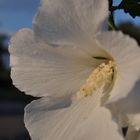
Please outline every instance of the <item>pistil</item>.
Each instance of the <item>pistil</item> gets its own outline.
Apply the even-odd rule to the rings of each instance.
[[[77,97],[78,99],[81,98],[88,96],[91,96],[93,93],[102,88],[103,88],[107,87],[105,86],[111,84],[113,80],[115,68],[116,68],[116,63],[115,65],[114,61],[110,61],[112,60],[108,61],[108,63],[102,63],[95,69],[93,71],[86,81],[86,82],[80,89],[77,93]]]

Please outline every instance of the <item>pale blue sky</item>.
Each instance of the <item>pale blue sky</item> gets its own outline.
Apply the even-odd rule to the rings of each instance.
[[[39,0],[0,0],[0,32],[4,32],[13,33],[20,29],[21,28],[26,27],[30,27],[31,29],[32,23],[32,19],[36,11],[39,4]]]
[[[11,34],[24,27],[32,27],[32,21],[33,17],[36,12],[37,8],[39,4],[39,0],[0,0],[0,32],[6,32]],[[137,17],[134,19],[130,16],[129,15],[124,13],[123,10],[117,10],[115,13],[115,21],[118,25],[119,22],[123,22],[128,21],[132,22],[138,26],[140,26],[140,17]],[[117,4],[122,0],[117,0],[115,4]]]
[[[138,17],[132,18],[128,13],[124,13],[124,11],[122,10],[116,10],[114,14],[115,19],[115,23],[119,24],[121,22],[127,22],[128,21],[134,24],[135,24],[135,25],[140,27],[140,17]],[[116,5],[120,5],[118,4],[123,0],[114,0],[114,6]]]

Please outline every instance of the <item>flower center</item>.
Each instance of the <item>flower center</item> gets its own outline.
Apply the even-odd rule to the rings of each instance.
[[[116,65],[113,61],[109,60],[111,61],[108,61],[108,63],[102,63],[95,69],[94,70],[91,74],[86,81],[86,82],[80,89],[76,94],[77,94],[77,98],[82,98],[88,96],[90,96],[95,92],[100,89],[105,89],[103,90],[107,89],[112,82],[114,77],[114,73],[116,66]]]

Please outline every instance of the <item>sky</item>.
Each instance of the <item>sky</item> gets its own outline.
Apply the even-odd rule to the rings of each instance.
[[[137,17],[133,18],[127,13],[126,13],[122,10],[116,10],[114,13],[115,23],[117,24],[125,22],[130,22],[134,24],[135,26],[139,26],[140,28],[140,17]],[[114,4],[112,5],[116,6],[119,5],[122,0],[114,0]]]
[[[39,0],[0,0],[0,32],[9,33],[7,34],[12,34],[19,30],[20,29],[24,27],[28,27],[31,28],[32,26],[32,20],[36,12],[37,8],[39,4]],[[121,22],[129,21],[135,24],[135,25],[140,26],[140,17],[137,17],[134,19],[130,16],[129,15],[124,13],[123,10],[117,10],[115,13],[114,18],[115,16],[115,21],[118,25]],[[122,0],[118,0],[113,4],[115,5],[120,4],[118,3]]]
[[[36,12],[37,8],[39,4],[39,0],[0,0],[0,32],[2,32],[12,34],[16,32],[18,30],[24,27],[32,27],[32,21],[33,17]]]

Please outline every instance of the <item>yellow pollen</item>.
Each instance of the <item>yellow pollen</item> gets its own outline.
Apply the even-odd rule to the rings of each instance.
[[[111,83],[113,79],[114,73],[114,69],[115,71],[116,66],[114,62],[110,60],[108,63],[103,63],[101,64],[95,69],[94,70],[91,75],[90,75],[86,81],[86,82],[80,89],[76,94],[77,94],[77,98],[82,98],[88,96],[90,96],[95,92],[100,89],[105,87],[106,85],[111,84]]]

